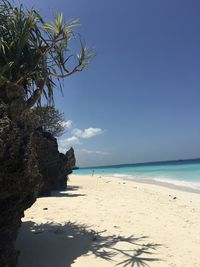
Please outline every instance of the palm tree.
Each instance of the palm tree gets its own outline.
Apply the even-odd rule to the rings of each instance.
[[[0,4],[0,96],[4,101],[8,103],[17,97],[23,97],[26,108],[30,108],[38,102],[43,94],[49,103],[53,103],[53,88],[59,83],[62,89],[60,79],[67,77],[86,68],[92,56],[94,55],[92,50],[88,49],[84,46],[80,36],[73,30],[78,25],[76,19],[69,22],[64,22],[62,14],[57,16],[54,21],[47,24],[38,12],[33,9],[28,11],[21,5],[18,7],[14,7],[6,0],[2,0]],[[70,42],[74,42],[74,40],[79,41],[80,45],[79,53],[74,54],[69,48]]]

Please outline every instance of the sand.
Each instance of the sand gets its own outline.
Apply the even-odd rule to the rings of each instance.
[[[17,248],[21,250],[18,267],[108,267],[112,266],[131,267],[161,266],[195,267],[200,266],[200,194],[181,191],[153,184],[147,184],[121,180],[116,178],[93,176],[75,176],[71,175],[69,185],[69,190],[65,192],[53,192],[52,197],[39,198],[33,206],[26,212],[17,242]]]

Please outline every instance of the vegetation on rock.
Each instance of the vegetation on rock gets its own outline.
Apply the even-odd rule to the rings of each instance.
[[[58,137],[62,135],[64,132],[66,128],[65,126],[65,122],[63,114],[59,112],[60,111],[53,106],[39,106],[31,110],[31,115],[33,123],[37,129],[37,127],[42,127],[43,131],[51,133],[54,137]]]

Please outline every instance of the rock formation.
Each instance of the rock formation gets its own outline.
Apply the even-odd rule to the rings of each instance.
[[[41,132],[41,140],[40,144],[38,148],[37,154],[39,158],[39,169],[44,178],[39,194],[41,196],[49,196],[52,190],[65,190],[67,185],[67,175],[71,173],[72,169],[75,165],[75,157],[73,147],[65,154],[59,153],[58,149],[57,140],[49,133],[45,132]]]
[[[14,105],[10,107],[1,101],[0,104],[0,266],[5,267],[12,267],[16,265],[17,255],[14,246],[14,242],[21,223],[21,217],[23,217],[24,210],[31,206],[35,201],[42,183],[42,176],[39,171],[38,165],[38,161],[35,147],[37,146],[38,139],[37,132],[33,132],[28,125],[22,122],[26,119],[19,116],[17,116],[17,112],[13,112]]]
[[[21,219],[24,215],[24,211],[34,203],[39,193],[49,193],[51,189],[63,189],[66,185],[66,175],[70,173],[75,161],[73,149],[65,155],[58,152],[56,139],[47,133],[43,133],[40,129],[35,130],[32,126],[28,119],[28,113],[24,112],[23,101],[17,99],[10,105],[0,99],[0,267],[12,267],[16,266],[17,260],[17,253],[15,250],[15,242],[19,228],[21,224]]]

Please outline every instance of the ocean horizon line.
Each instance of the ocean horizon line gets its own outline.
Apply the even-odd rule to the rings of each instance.
[[[200,159],[200,157],[198,158],[183,159],[169,160],[153,161],[149,161],[133,163],[124,163],[108,165],[90,166],[83,166],[85,167],[78,166],[80,170],[81,169],[90,169],[95,168],[93,169],[100,168],[114,168],[118,167],[118,168],[122,167],[135,166],[153,165],[162,164],[173,164],[171,163],[177,164],[175,163],[180,164],[190,163],[192,164],[199,163]]]

